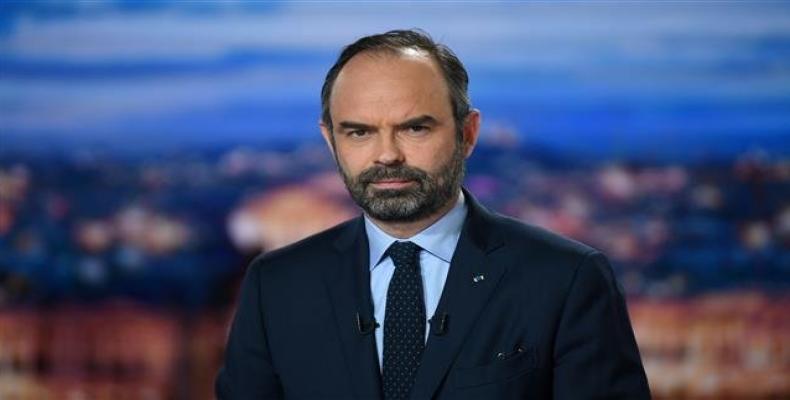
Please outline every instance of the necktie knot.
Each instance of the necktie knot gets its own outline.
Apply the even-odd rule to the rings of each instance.
[[[419,259],[420,246],[410,241],[396,241],[388,248],[387,253],[391,258],[396,267],[399,268],[406,266],[414,266],[418,265]]]

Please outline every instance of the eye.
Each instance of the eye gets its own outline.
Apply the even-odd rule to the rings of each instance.
[[[411,133],[426,133],[431,129],[427,126],[423,125],[415,125],[408,128]]]
[[[355,130],[347,131],[345,135],[351,138],[362,138],[368,135],[370,133],[366,130],[362,129],[357,129]]]

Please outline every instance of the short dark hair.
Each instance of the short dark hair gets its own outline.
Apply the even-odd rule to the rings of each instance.
[[[329,101],[334,83],[341,70],[351,58],[362,52],[373,51],[397,52],[400,50],[412,48],[427,52],[439,65],[449,90],[451,106],[457,130],[460,134],[465,118],[469,114],[471,107],[468,91],[468,75],[465,68],[454,52],[444,45],[436,42],[426,33],[420,30],[413,29],[411,30],[393,30],[383,33],[363,37],[344,48],[335,63],[327,73],[321,92],[322,112],[322,121],[331,132],[333,128],[330,112]]]

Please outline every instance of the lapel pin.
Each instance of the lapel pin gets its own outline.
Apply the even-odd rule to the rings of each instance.
[[[476,283],[477,283],[484,280],[485,279],[483,274],[481,274],[473,277],[473,282]]]

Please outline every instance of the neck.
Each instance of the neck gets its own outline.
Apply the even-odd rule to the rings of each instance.
[[[422,231],[430,226],[447,214],[457,203],[459,194],[457,193],[450,201],[434,213],[420,220],[408,222],[398,221],[384,221],[368,216],[371,221],[383,231],[389,235],[399,239],[406,239],[411,237]]]

